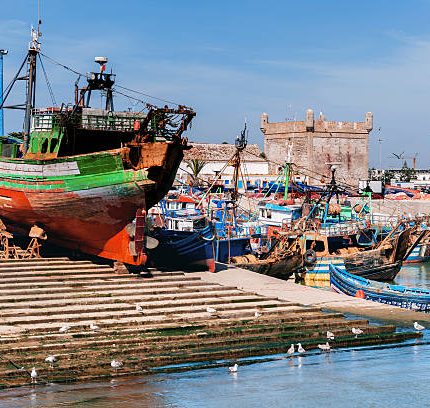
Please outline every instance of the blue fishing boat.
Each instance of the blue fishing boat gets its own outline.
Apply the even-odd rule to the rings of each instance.
[[[412,310],[426,312],[430,311],[430,290],[419,288],[412,288],[404,286],[377,282],[351,274],[331,264],[330,269],[330,282],[332,289],[337,292],[378,302],[393,305]]]

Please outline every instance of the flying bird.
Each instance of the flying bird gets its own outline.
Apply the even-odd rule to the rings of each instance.
[[[238,364],[235,363],[232,367],[229,367],[229,372],[232,373],[236,373],[238,370]]]
[[[111,367],[116,371],[122,367],[123,366],[123,362],[118,360],[115,360],[115,359],[111,361]]]
[[[319,344],[318,347],[320,350],[327,352],[330,351],[331,348],[329,343],[327,342],[324,344]]]
[[[419,324],[418,322],[414,322],[414,326],[415,330],[420,331],[424,330],[425,328],[424,326]]]
[[[404,158],[403,156],[405,152],[403,150],[403,152],[399,154],[393,153],[392,152],[393,156],[394,156],[398,159],[400,160]]]
[[[334,340],[335,337],[333,333],[329,331],[327,331],[326,334],[327,339],[332,340]]]
[[[299,343],[297,344],[298,348],[297,351],[300,353],[305,353],[305,349],[302,347],[301,343]]]
[[[291,344],[291,345],[287,351],[287,354],[291,354],[290,355],[295,353],[295,349],[294,344]]]
[[[36,367],[33,367],[30,375],[31,377],[31,383],[37,383],[37,378],[38,374],[35,368]]]
[[[46,357],[45,360],[46,363],[49,363],[50,367],[53,368],[54,364],[57,360],[57,359],[54,355],[50,355]]]

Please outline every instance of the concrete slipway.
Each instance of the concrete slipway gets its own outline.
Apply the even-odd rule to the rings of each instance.
[[[29,384],[31,367],[36,367],[38,383],[85,380],[123,375],[141,375],[158,370],[175,370],[208,365],[229,365],[238,359],[253,356],[282,353],[287,359],[296,357],[285,354],[292,343],[301,342],[307,352],[320,352],[317,345],[327,342],[327,329],[335,334],[335,339],[330,342],[332,348],[399,342],[421,336],[414,331],[396,331],[394,324],[371,325],[366,318],[347,319],[339,311],[374,317],[399,320],[407,324],[416,320],[428,320],[426,315],[409,312],[302,286],[235,268],[222,267],[218,273],[204,273],[162,272],[155,270],[139,274],[117,273],[109,266],[85,260],[74,261],[67,258],[52,257],[28,260],[0,260],[0,388]],[[123,366],[117,370],[110,366],[113,359],[121,361]],[[52,366],[44,360],[49,355],[55,355],[56,361]],[[363,330],[363,334],[356,336],[351,333],[352,326]],[[98,325],[98,329],[91,329],[90,324]]]

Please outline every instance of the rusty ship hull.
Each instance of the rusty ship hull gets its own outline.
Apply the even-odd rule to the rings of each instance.
[[[134,221],[137,213],[145,211],[164,196],[172,184],[178,167],[182,159],[184,146],[178,143],[159,142],[142,144],[140,155],[140,164],[138,169],[125,169],[124,160],[129,152],[129,148],[116,149],[98,153],[46,160],[24,159],[0,159],[0,212],[2,218],[10,228],[28,231],[35,223],[46,231],[50,241],[66,247],[102,257],[135,265],[140,265],[146,263],[146,255],[141,242],[136,242],[135,232],[130,233],[133,229],[125,228]]]

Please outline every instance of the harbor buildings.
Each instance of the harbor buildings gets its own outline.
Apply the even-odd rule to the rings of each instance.
[[[369,112],[365,114],[364,122],[353,122],[327,121],[322,113],[316,118],[312,109],[307,109],[304,121],[270,122],[268,113],[261,114],[261,130],[264,135],[264,150],[266,158],[271,162],[271,173],[278,165],[288,161],[295,164],[297,171],[306,173],[309,177],[309,184],[323,184],[329,180],[331,166],[336,165],[336,176],[339,181],[357,187],[360,179],[368,179],[368,140],[369,134],[373,127],[373,114]]]

